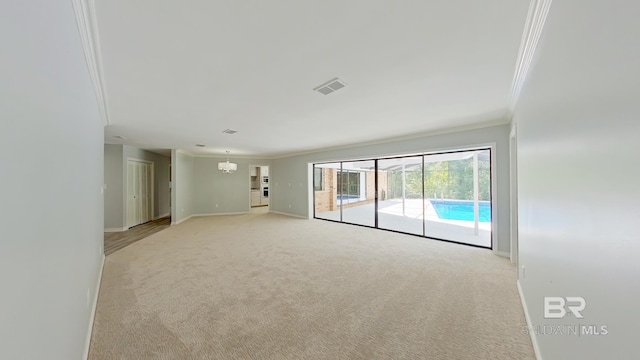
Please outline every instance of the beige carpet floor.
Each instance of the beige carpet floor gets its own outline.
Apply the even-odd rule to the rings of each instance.
[[[531,342],[521,329],[526,325],[517,291],[515,267],[506,259],[495,256],[491,251],[384,231],[317,220],[303,220],[269,213],[195,218],[157,233],[108,256],[105,264],[90,348],[90,359],[486,359],[535,359]]]

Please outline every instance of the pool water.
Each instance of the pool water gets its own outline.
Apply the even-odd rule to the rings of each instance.
[[[453,220],[474,221],[474,205],[473,201],[459,201],[437,200],[430,200],[437,214],[440,219]],[[491,222],[491,204],[487,201],[479,201],[479,222]]]
[[[350,200],[359,199],[359,196],[357,195],[347,195],[343,194],[341,195],[337,195],[337,199],[338,201],[345,200]]]

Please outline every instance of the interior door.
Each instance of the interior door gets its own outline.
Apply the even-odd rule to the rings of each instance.
[[[136,176],[135,176],[137,168],[136,162],[132,161],[128,161],[127,166],[127,186],[126,209],[126,227],[128,228],[136,224],[136,216],[137,212],[136,205],[136,180],[135,182]]]
[[[132,227],[152,220],[153,214],[152,209],[153,203],[152,199],[153,185],[153,164],[134,160],[128,160],[127,167],[127,194],[126,227]]]
[[[149,206],[148,192],[149,188],[148,183],[148,172],[149,164],[143,163],[139,163],[140,172],[140,223],[144,223],[150,220],[149,217],[148,204]]]

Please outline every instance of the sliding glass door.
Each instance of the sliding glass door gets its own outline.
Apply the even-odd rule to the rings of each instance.
[[[439,154],[425,155],[424,160],[425,218],[425,236],[430,237],[486,247],[491,247],[491,221],[490,150],[478,150]]]
[[[321,219],[337,221],[341,221],[341,215],[339,197],[338,174],[341,168],[341,163],[327,163],[323,164],[314,164],[314,209],[315,217]]]
[[[419,235],[423,235],[422,156],[414,157],[407,157],[378,160],[378,171],[385,173],[386,181],[380,182],[382,186],[382,195],[378,203],[378,228]]]
[[[338,182],[341,186],[339,198],[339,202],[342,208],[342,221],[348,223],[370,226],[375,226],[375,161],[355,161],[351,162],[342,162],[342,169],[338,174]]]
[[[347,161],[314,165],[314,206],[316,218],[367,226],[443,240],[490,248],[492,244],[491,165],[491,149],[479,149],[433,154],[415,155],[359,161]]]

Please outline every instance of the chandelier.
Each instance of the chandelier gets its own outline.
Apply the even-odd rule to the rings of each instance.
[[[228,156],[230,151],[226,151],[227,155],[227,159],[226,162],[219,162],[218,165],[218,170],[219,170],[226,174],[230,174],[236,171],[237,169],[237,165],[238,164],[229,162]]]

